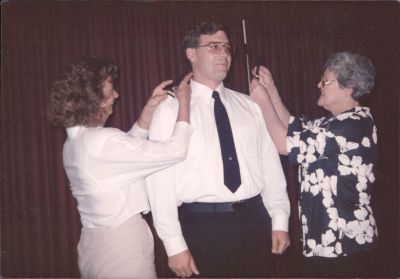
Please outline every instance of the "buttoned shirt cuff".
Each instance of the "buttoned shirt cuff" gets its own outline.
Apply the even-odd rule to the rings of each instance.
[[[182,235],[179,235],[179,236],[165,240],[163,242],[166,252],[168,256],[172,256],[180,253],[186,250],[188,250],[188,248],[184,239]]]
[[[277,215],[272,218],[272,231],[274,231],[278,230],[288,232],[288,228],[289,226],[288,221],[288,216],[282,215]]]

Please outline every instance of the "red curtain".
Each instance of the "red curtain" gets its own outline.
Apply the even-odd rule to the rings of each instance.
[[[1,82],[1,155],[2,161],[1,186],[1,275],[7,277],[78,277],[76,245],[81,227],[75,201],[71,195],[63,168],[61,154],[66,132],[48,125],[45,113],[51,83],[71,60],[84,55],[94,55],[112,60],[119,66],[120,76],[116,86],[121,95],[116,110],[108,124],[126,130],[132,125],[152,90],[162,80],[173,78],[188,70],[180,42],[183,35],[190,27],[207,19],[224,23],[231,31],[231,41],[238,49],[226,86],[248,94],[245,54],[246,48],[249,55],[250,65],[254,65],[259,54],[271,70],[284,101],[293,114],[304,114],[317,118],[326,112],[316,106],[321,65],[331,52],[347,50],[360,53],[372,59],[377,69],[376,89],[366,102],[371,108],[378,126],[381,157],[378,177],[373,194],[373,206],[379,227],[380,245],[373,264],[377,266],[375,277],[385,276],[394,277],[399,275],[399,216],[398,112],[399,74],[399,6],[398,2],[360,1],[355,2],[235,1],[141,1],[4,1],[1,6],[2,21]],[[296,168],[289,166],[286,159],[281,157],[287,177],[292,210],[290,233],[293,244],[284,255],[275,259],[277,277],[296,277],[300,251],[297,203],[298,188]],[[159,277],[173,276],[168,269],[162,243],[156,240],[156,261]],[[243,46],[242,19],[246,20],[247,48]]]

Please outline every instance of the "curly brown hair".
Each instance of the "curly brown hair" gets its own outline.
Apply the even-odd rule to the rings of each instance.
[[[84,57],[73,62],[61,78],[53,82],[50,96],[50,100],[47,111],[47,115],[49,120],[53,125],[67,128],[77,125],[81,125],[89,127],[94,127],[103,124],[104,120],[104,111],[99,106],[104,99],[103,90],[104,83],[107,78],[114,80],[117,76],[117,66],[110,62],[93,57]]]

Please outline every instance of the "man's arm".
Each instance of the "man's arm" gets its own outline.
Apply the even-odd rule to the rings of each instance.
[[[278,254],[282,254],[290,244],[288,232],[288,221],[290,214],[290,205],[286,189],[286,181],[278,153],[269,134],[263,121],[261,121],[261,126],[262,162],[264,178],[264,188],[261,194],[262,194],[264,204],[270,215],[272,220],[272,253]]]
[[[169,267],[175,272],[177,276],[188,277],[193,273],[198,274],[197,268],[184,240],[181,229],[178,216],[178,203],[175,186],[175,179],[176,165],[155,173],[146,179],[149,201],[150,201],[154,225],[160,238],[162,239],[164,246],[169,257]],[[149,138],[152,140],[165,140],[171,135],[174,123],[177,118],[177,103],[173,100],[167,100],[172,103],[166,104],[155,111],[149,132]]]

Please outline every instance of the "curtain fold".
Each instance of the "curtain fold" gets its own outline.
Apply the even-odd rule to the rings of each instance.
[[[262,1],[4,1],[1,7],[2,22],[1,83],[1,152],[2,163],[1,184],[1,275],[5,277],[79,277],[76,248],[81,226],[75,200],[72,198],[62,164],[62,149],[66,131],[48,125],[46,118],[46,109],[52,82],[72,60],[82,56],[91,55],[109,59],[119,66],[119,79],[116,85],[120,95],[114,114],[107,124],[127,131],[133,124],[154,87],[164,80],[173,79],[189,70],[181,45],[181,39],[187,30],[202,21],[211,20],[221,22],[230,29],[231,42],[238,48],[225,86],[248,94],[248,89],[241,19],[246,20],[249,59],[251,67],[255,66],[258,54],[270,69],[283,100],[293,114],[304,114],[312,118],[321,116],[326,113],[316,105],[319,93],[316,86],[320,78],[322,64],[331,52],[347,50],[360,53],[372,59],[377,69],[376,88],[365,103],[370,106],[378,126],[381,157],[378,177],[374,190],[373,204],[380,234],[380,246],[376,253],[376,264],[381,267],[374,276],[398,276],[399,192],[398,136],[399,120],[398,104],[399,54],[399,6],[398,2]],[[297,200],[298,194],[297,169],[289,165],[285,157],[281,157],[287,179],[292,211],[290,223],[291,248],[275,261],[276,277],[296,277],[300,250],[300,225],[298,219]],[[171,277],[161,242],[156,238],[156,264],[159,277]]]

